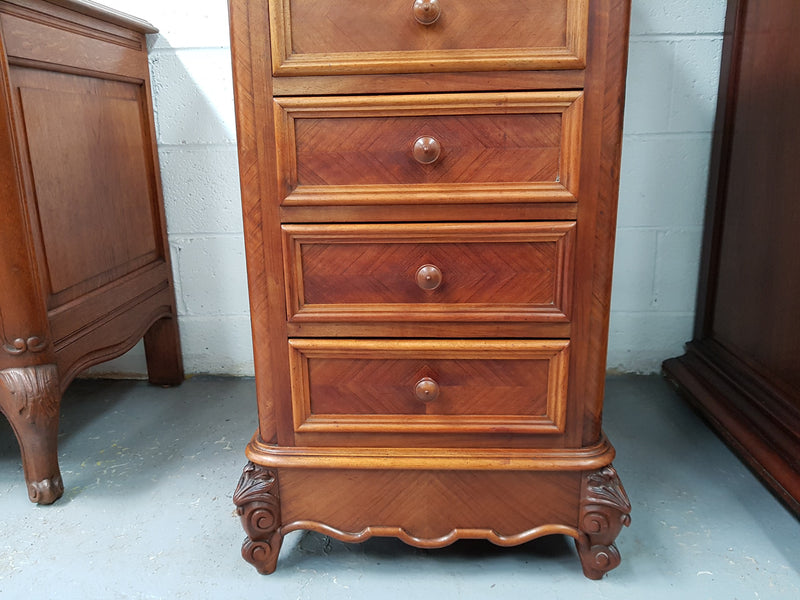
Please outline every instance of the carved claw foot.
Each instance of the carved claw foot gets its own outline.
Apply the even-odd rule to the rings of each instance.
[[[575,541],[585,576],[590,579],[600,579],[606,573],[619,565],[621,561],[619,552],[613,542],[624,527],[630,524],[631,505],[615,469],[610,465],[597,471],[588,473],[584,476],[579,527],[582,535]]]
[[[283,537],[280,531],[280,510],[279,491],[276,471],[267,469],[249,462],[244,469],[233,498],[247,536],[242,547],[242,556],[262,574],[269,574],[275,571]]]
[[[57,369],[55,365],[49,364],[0,370],[0,408],[11,424],[20,446],[25,477],[30,501],[40,504],[51,504],[62,496],[64,488],[58,464],[57,444],[60,398]]]

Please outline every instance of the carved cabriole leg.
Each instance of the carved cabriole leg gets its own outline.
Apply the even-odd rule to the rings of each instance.
[[[615,469],[610,465],[597,471],[585,473],[583,481],[579,526],[582,535],[576,541],[577,547],[585,576],[591,579],[600,579],[606,573],[620,564],[621,558],[614,541],[624,526],[630,525],[630,503]]]
[[[249,462],[244,469],[233,498],[247,536],[242,547],[242,555],[244,559],[253,564],[260,573],[267,574],[274,572],[283,537],[280,531],[280,504],[277,472]]]
[[[39,504],[51,504],[63,494],[63,484],[58,464],[57,443],[60,401],[57,366],[49,364],[18,368],[11,368],[0,371],[0,408],[11,424],[20,445],[24,472],[30,500]]]

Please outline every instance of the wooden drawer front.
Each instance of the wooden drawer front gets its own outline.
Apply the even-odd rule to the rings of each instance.
[[[565,340],[484,341],[474,340],[359,340],[291,339],[290,348],[294,427],[297,432],[308,433],[336,432],[435,433],[563,433],[565,424],[567,373],[569,341]]]
[[[280,180],[283,184],[283,206],[333,204],[337,205],[491,203],[545,201],[568,202],[577,200],[583,93],[578,91],[548,92],[382,96],[275,98]],[[421,148],[424,139],[431,138],[428,155]]]
[[[571,278],[569,274],[575,224],[571,222],[540,223],[292,225],[283,225],[288,317],[290,321],[545,321],[568,322]],[[440,278],[439,285],[425,276]]]
[[[556,69],[581,69],[585,66],[588,17],[588,0],[505,0],[501,3],[490,3],[476,0],[431,0],[441,11],[433,24],[424,24],[415,19],[415,0],[270,0],[270,24],[273,59],[273,74],[278,75],[310,75]],[[433,18],[419,12],[420,21]]]

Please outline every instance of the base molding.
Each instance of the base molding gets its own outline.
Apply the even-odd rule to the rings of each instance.
[[[350,468],[387,470],[428,469],[474,471],[478,470],[529,471],[587,471],[601,468],[611,463],[615,455],[615,450],[606,437],[602,436],[598,443],[592,446],[580,448],[555,448],[540,449],[518,448],[428,448],[298,447],[278,446],[265,443],[256,435],[246,449],[247,458],[254,463],[272,468],[313,469],[346,469]]]
[[[792,511],[800,515],[800,418],[778,391],[764,384],[760,378],[745,365],[713,344],[701,342],[693,342],[687,345],[687,354],[663,362],[663,374],[708,422],[712,428]]]
[[[311,530],[345,542],[357,543],[373,537],[395,537],[413,546],[424,548],[441,548],[461,539],[485,539],[501,546],[515,546],[546,535],[560,534],[574,537],[585,575],[597,580],[621,562],[614,541],[623,527],[629,524],[630,505],[615,470],[610,465],[591,471],[455,471],[433,470],[283,468],[279,469],[248,462],[233,498],[247,535],[242,548],[243,557],[265,575],[274,571],[283,537],[291,531]]]

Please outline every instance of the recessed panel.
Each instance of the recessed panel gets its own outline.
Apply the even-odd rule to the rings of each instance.
[[[57,301],[69,299],[68,290],[85,292],[119,277],[152,260],[158,255],[149,158],[142,130],[145,126],[140,86],[85,77],[40,72],[21,76],[18,90],[24,121],[25,140],[32,170],[32,180],[46,260],[50,291]]]

